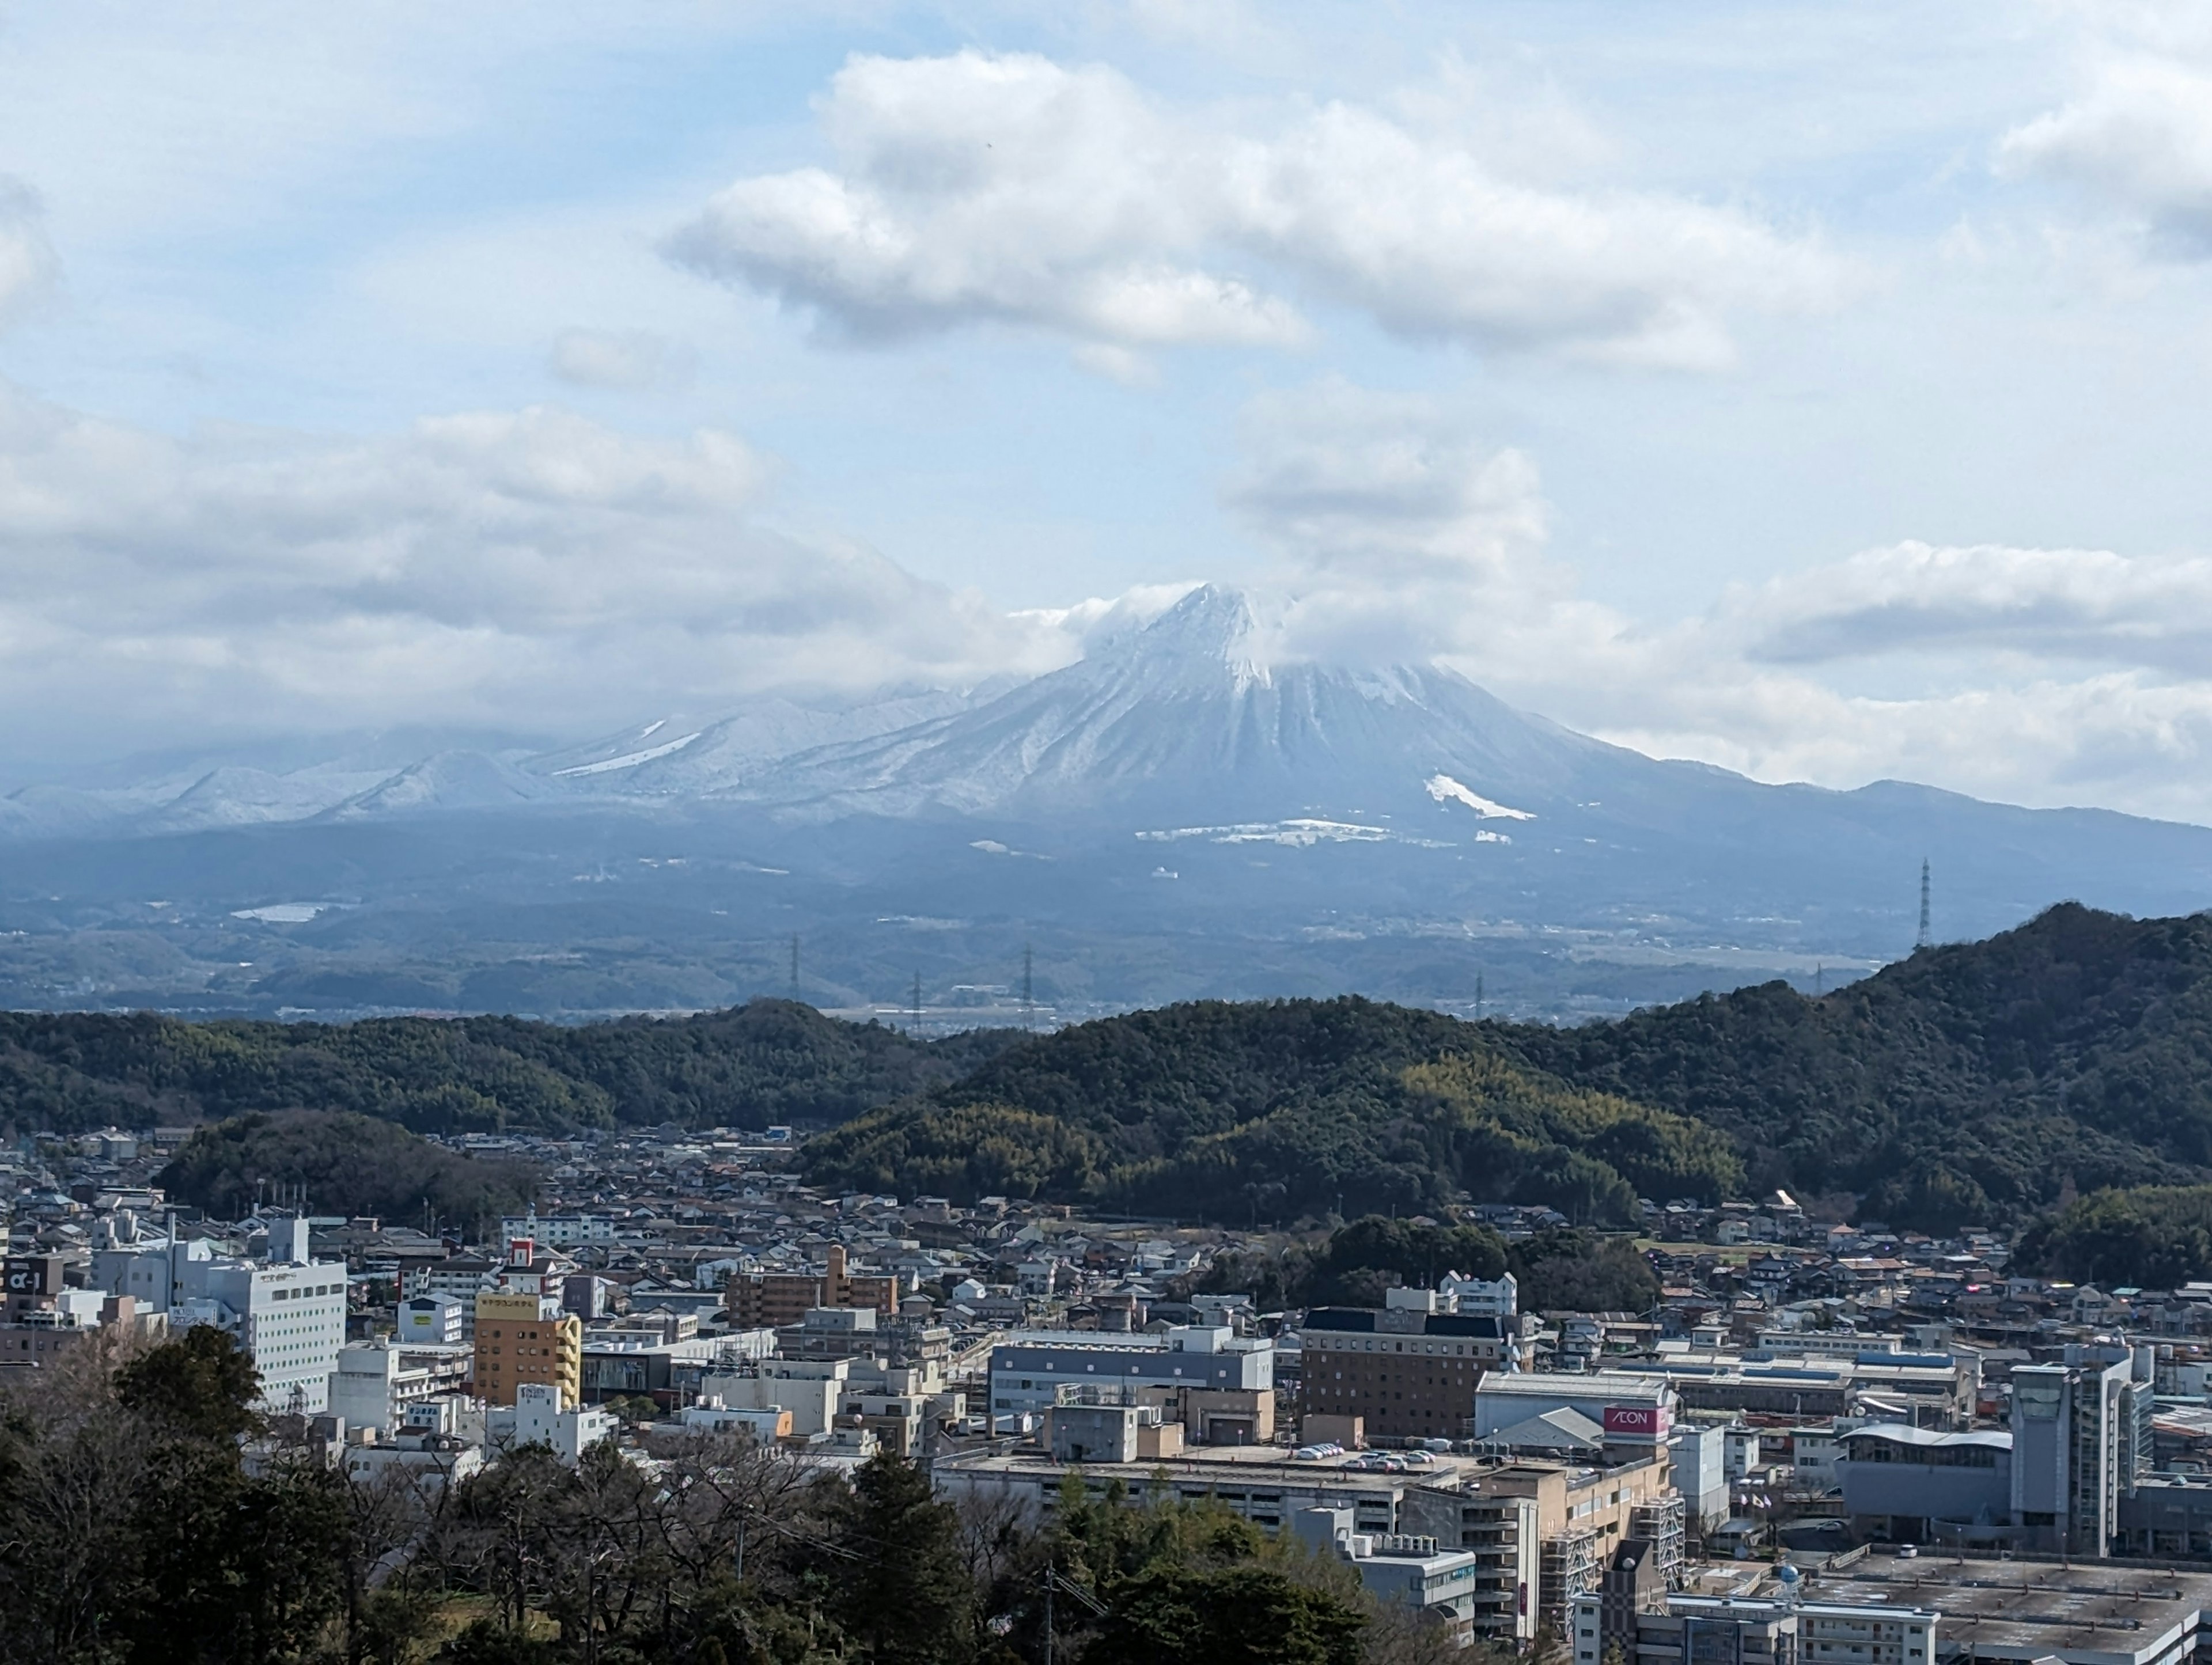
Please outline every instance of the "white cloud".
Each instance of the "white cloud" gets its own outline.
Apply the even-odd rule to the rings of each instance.
[[[431,720],[574,726],[781,685],[870,688],[905,678],[958,684],[1009,667],[1043,669],[1073,653],[1066,633],[1000,616],[977,599],[921,581],[867,548],[781,536],[756,519],[769,470],[742,440],[709,429],[680,440],[631,439],[552,408],[429,417],[392,436],[331,442],[257,431],[210,430],[184,441],[79,415],[0,387],[0,704],[20,734],[34,712],[39,736],[97,735],[125,720],[142,744],[179,735]]]
[[[562,331],[556,340],[550,358],[550,367],[557,378],[577,386],[635,391],[683,384],[692,372],[692,355],[679,343],[645,331],[606,331],[576,328]]]
[[[1819,312],[1844,300],[1853,276],[1816,238],[1784,235],[1747,212],[1664,194],[1540,185],[1511,178],[1474,146],[1480,123],[1424,119],[1435,100],[1405,99],[1398,118],[1339,101],[1264,123],[1164,108],[1112,68],[969,51],[938,58],[852,58],[833,79],[819,112],[836,165],[745,177],[723,190],[667,243],[671,258],[705,276],[764,290],[859,339],[889,339],[980,320],[1030,325],[1126,349],[1210,343],[1288,347],[1309,331],[1297,296],[1357,307],[1398,334],[1506,348],[1553,348],[1597,360],[1709,367],[1729,356],[1729,320],[1743,311]]]
[[[51,286],[57,271],[57,262],[46,234],[40,199],[29,187],[18,179],[0,173],[0,324],[4,324]]]
[[[1885,777],[1912,779],[2026,804],[2096,804],[2212,822],[2212,561],[2131,558],[2110,551],[1895,544],[1725,594],[1706,610],[1651,626],[1588,598],[1547,547],[1547,510],[1534,461],[1516,449],[1480,444],[1463,422],[1427,401],[1378,394],[1334,381],[1256,402],[1244,428],[1248,463],[1231,499],[1280,558],[1278,653],[1370,662],[1435,655],[1518,704],[1654,755],[1694,757],[1766,778],[1848,787]]]
[[[2201,7],[2155,4],[2095,4],[2086,8],[2078,96],[2010,129],[1999,142],[1997,158],[2001,172],[2047,176],[2074,185],[2102,208],[2139,226],[2168,252],[2193,257],[2212,256],[2212,32]]]

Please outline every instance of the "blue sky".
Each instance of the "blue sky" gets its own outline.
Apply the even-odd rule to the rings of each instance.
[[[1090,598],[1139,611],[1199,578],[1250,583],[1280,599],[1281,653],[1443,657],[1511,699],[1648,750],[1840,786],[1899,775],[2003,798],[2212,818],[2212,551],[2207,549],[2212,336],[2212,26],[2162,4],[1254,6],[1211,3],[765,7],[108,5],[0,6],[0,699],[19,776],[65,758],[277,732],[441,721],[570,734],[784,686],[849,690],[1043,668],[1079,652]]]

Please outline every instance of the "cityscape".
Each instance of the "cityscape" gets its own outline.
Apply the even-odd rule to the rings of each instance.
[[[2212,1665],[2212,11],[2203,0],[960,0],[0,5],[0,1665]]]

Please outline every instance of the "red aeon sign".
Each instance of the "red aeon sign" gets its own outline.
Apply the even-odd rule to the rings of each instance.
[[[1607,1435],[1656,1437],[1666,1432],[1667,1417],[1663,1408],[1654,1407],[1606,1407],[1602,1414],[1602,1427]]]

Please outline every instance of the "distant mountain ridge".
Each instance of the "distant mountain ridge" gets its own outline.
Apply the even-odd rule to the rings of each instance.
[[[918,977],[941,1027],[1006,994],[1027,959],[1047,1004],[1082,1015],[1194,997],[1316,994],[1352,987],[1400,1000],[1574,1018],[1786,972],[1808,983],[1866,972],[1911,945],[1920,864],[1934,864],[1939,934],[1987,935],[2069,897],[2122,913],[2171,916],[2212,905],[2212,829],[2084,810],[2027,811],[1893,781],[1849,791],[1764,784],[1701,763],[1654,759],[1520,711],[1449,669],[1283,660],[1247,597],[1202,586],[1155,617],[1102,625],[1080,661],[1030,680],[838,703],[770,696],[708,715],[670,713],[571,745],[427,736],[421,750],[357,736],[320,757],[288,742],[262,768],[242,754],[88,787],[32,786],[0,800],[0,1002],[340,1016],[428,1008],[563,1015],[708,1007],[792,989],[831,1007],[908,1006]]]

